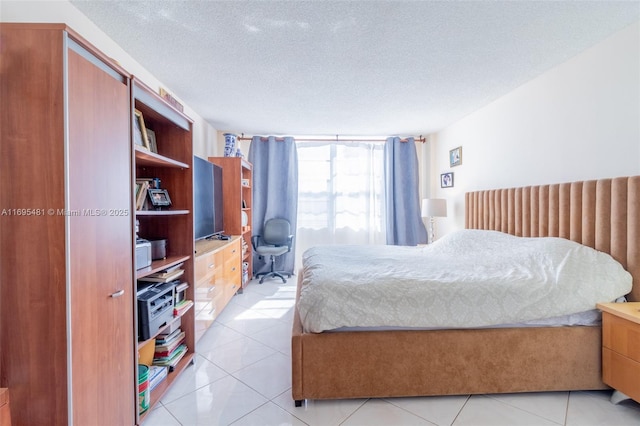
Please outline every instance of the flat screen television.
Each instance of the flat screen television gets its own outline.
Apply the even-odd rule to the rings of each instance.
[[[194,155],[193,169],[194,183],[194,232],[196,240],[213,237],[224,233],[223,208],[222,183],[222,169],[206,160]]]

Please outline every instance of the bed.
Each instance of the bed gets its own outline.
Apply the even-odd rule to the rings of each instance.
[[[335,332],[304,332],[300,314],[300,288],[303,274],[299,274],[298,291],[292,334],[292,396],[297,407],[306,399],[329,399],[475,394],[608,389],[601,379],[601,326],[505,327],[416,329],[350,330]],[[491,230],[522,237],[561,237],[609,254],[631,274],[633,286],[626,299],[640,302],[640,176],[547,185],[471,192],[465,195],[465,229]]]

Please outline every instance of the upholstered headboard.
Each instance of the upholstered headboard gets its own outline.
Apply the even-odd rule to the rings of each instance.
[[[554,236],[572,240],[610,254],[632,274],[634,286],[628,299],[640,302],[640,176],[634,176],[567,183],[470,192],[465,194],[465,227],[471,229],[495,230],[519,236],[532,237]]]

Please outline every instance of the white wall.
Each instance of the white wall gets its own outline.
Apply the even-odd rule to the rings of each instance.
[[[0,5],[0,21],[5,22],[60,23],[66,24],[105,54],[119,63],[125,70],[141,79],[146,85],[158,91],[161,86],[171,92],[171,88],[161,82],[104,33],[91,21],[68,1],[9,1],[1,0]],[[217,130],[206,122],[176,95],[171,93],[185,106],[184,113],[194,120],[193,130],[194,152],[197,156],[206,157],[210,155],[216,155],[217,137]]]
[[[640,174],[640,25],[639,21],[566,62],[552,69],[478,111],[451,125],[433,137],[430,179],[433,197],[448,198],[449,217],[438,220],[438,235],[464,227],[464,193],[473,190],[565,182]],[[449,168],[449,150],[462,145],[462,165]],[[441,189],[439,183],[440,173],[454,171],[454,188]]]

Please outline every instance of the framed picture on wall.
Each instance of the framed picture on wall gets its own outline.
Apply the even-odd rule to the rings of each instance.
[[[449,151],[450,163],[450,167],[452,167],[457,166],[462,164],[462,149],[460,146]]]
[[[454,186],[454,176],[453,172],[447,172],[449,173],[444,173],[440,175],[441,183],[441,188],[449,188]]]

